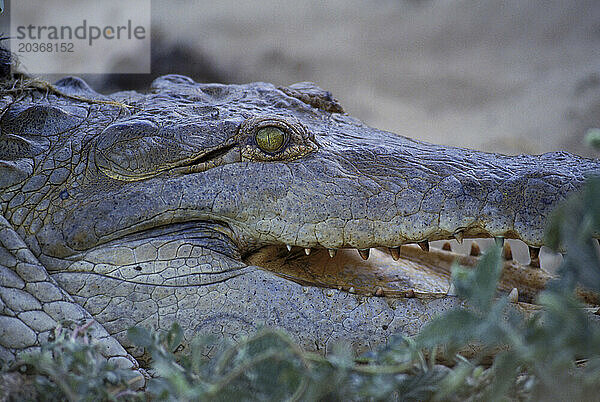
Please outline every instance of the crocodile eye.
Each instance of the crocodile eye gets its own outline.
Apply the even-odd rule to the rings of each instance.
[[[293,117],[286,118],[278,116],[271,117],[265,116],[254,116],[247,118],[241,123],[235,140],[242,145],[240,152],[242,161],[272,161],[295,160],[317,150],[318,146],[315,140],[314,135],[307,131],[305,127]]]
[[[272,126],[268,126],[261,128],[257,131],[255,136],[256,142],[259,148],[263,151],[269,153],[274,153],[278,151],[283,147],[285,140],[285,134],[280,128]]]

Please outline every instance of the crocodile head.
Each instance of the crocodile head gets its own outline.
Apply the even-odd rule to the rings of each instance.
[[[438,270],[444,256],[431,257],[416,248],[399,249],[400,245],[417,243],[425,249],[431,240],[489,237],[520,239],[534,248],[541,246],[544,226],[550,212],[566,195],[580,187],[587,175],[600,172],[599,162],[562,153],[508,156],[427,144],[369,127],[346,114],[331,94],[307,82],[282,88],[263,83],[240,85],[200,84],[182,76],[171,75],[157,79],[148,93],[123,92],[105,96],[93,92],[83,81],[72,77],[59,81],[51,94],[39,90],[5,98],[0,126],[0,178],[2,214],[60,286],[125,345],[125,330],[136,324],[165,328],[176,320],[184,326],[187,337],[202,330],[237,336],[263,324],[287,328],[305,347],[324,348],[330,341],[344,337],[359,347],[383,341],[388,333],[400,330],[411,334],[432,314],[456,302],[451,297],[406,299],[403,295],[443,295],[448,287],[448,274]]]

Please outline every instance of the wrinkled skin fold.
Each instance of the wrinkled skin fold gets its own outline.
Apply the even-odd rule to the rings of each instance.
[[[106,347],[105,354],[125,364],[136,364],[124,332],[134,324],[166,330],[175,320],[183,326],[187,340],[201,331],[237,338],[263,325],[285,328],[304,348],[326,350],[333,341],[345,339],[361,350],[384,342],[391,333],[413,334],[434,315],[460,303],[447,294],[450,263],[461,256],[439,251],[429,253],[405,244],[418,243],[424,250],[432,240],[490,237],[522,240],[532,247],[532,259],[543,242],[543,229],[552,210],[569,194],[580,188],[587,176],[600,174],[600,162],[560,152],[538,155],[507,156],[428,144],[374,129],[347,115],[331,94],[307,82],[280,89],[264,82],[244,85],[198,84],[186,77],[171,75],[157,79],[148,93],[124,92],[101,96],[77,78],[64,78],[50,92],[31,88],[3,94],[0,122],[0,246],[0,358],[14,358],[16,352],[36,347],[61,320],[95,320],[94,329]],[[504,289],[518,288],[530,300],[548,277],[541,269],[525,275],[527,269],[514,262]],[[261,144],[276,144],[277,150],[261,148]]]

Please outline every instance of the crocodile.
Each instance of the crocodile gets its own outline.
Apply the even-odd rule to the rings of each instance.
[[[531,267],[507,260],[506,291],[516,287],[522,300],[530,300],[548,276],[539,266],[538,254],[549,215],[559,202],[582,187],[587,176],[600,174],[600,161],[563,152],[510,156],[430,144],[370,127],[347,114],[331,93],[307,82],[281,87],[266,83],[225,85],[199,83],[178,74],[157,78],[147,92],[123,91],[103,96],[78,77],[66,77],[53,84],[4,82],[0,96],[0,358],[10,360],[23,351],[35,349],[61,321],[88,322],[105,355],[119,364],[135,366],[145,358],[127,339],[127,329],[136,325],[166,330],[176,321],[183,327],[186,343],[199,332],[237,339],[263,326],[283,328],[304,348],[326,352],[333,343],[344,339],[360,351],[382,343],[393,333],[414,334],[433,316],[462,302],[450,292],[449,271],[454,259],[473,266],[478,257],[429,248],[429,241],[474,238],[519,239],[531,247]]]

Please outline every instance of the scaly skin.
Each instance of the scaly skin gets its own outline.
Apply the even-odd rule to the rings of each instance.
[[[0,357],[12,358],[18,351],[36,346],[52,326],[62,319],[96,319],[95,329],[107,346],[106,356],[127,356],[115,339],[136,356],[124,334],[134,324],[166,329],[176,320],[184,327],[187,340],[197,332],[210,332],[236,338],[263,324],[285,328],[306,348],[325,350],[332,341],[344,338],[360,350],[382,342],[393,332],[413,334],[433,315],[459,302],[446,294],[449,278],[437,256],[406,248],[397,263],[377,249],[365,263],[355,251],[339,250],[357,248],[366,258],[368,249],[451,238],[503,237],[521,240],[538,248],[549,213],[563,199],[581,186],[586,176],[600,173],[600,162],[560,152],[535,156],[505,156],[423,143],[371,128],[345,114],[330,94],[307,82],[282,89],[263,83],[240,85],[198,84],[181,75],[157,78],[148,94],[125,92],[104,96],[93,92],[83,81],[68,77],[52,87],[4,91],[0,124],[0,185],[1,191],[0,252]],[[257,145],[256,130],[267,125],[284,131],[285,143],[279,151],[267,154]]]

